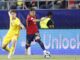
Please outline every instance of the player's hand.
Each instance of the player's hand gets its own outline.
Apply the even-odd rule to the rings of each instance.
[[[25,29],[26,28],[22,25],[21,24],[21,29]]]
[[[8,15],[11,16],[10,11],[8,11]]]
[[[21,25],[21,28],[24,29],[25,29],[24,25]]]

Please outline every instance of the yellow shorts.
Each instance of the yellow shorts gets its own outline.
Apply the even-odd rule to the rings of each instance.
[[[13,40],[17,40],[19,35],[20,34],[9,33],[4,37],[3,42],[3,44],[8,44]]]

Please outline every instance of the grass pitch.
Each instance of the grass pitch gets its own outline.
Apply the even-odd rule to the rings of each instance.
[[[45,57],[41,55],[29,55],[31,56],[23,55],[15,55],[10,59],[7,58],[7,55],[0,55],[0,60],[80,60],[80,56],[78,55],[52,55],[51,58],[47,59],[43,58]]]

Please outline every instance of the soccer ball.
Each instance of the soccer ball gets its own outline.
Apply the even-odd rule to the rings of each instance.
[[[50,52],[46,51],[48,52],[45,52],[44,57],[45,58],[50,58],[51,57]]]

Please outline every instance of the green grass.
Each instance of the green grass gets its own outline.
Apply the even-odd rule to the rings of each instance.
[[[9,60],[79,60],[80,60],[80,56],[78,55],[52,55],[50,59],[46,59],[41,55],[29,55],[31,56],[23,55],[16,55],[12,57],[13,58]],[[0,55],[0,60],[8,60],[10,59],[7,59],[7,55]]]

